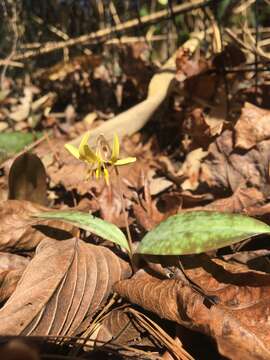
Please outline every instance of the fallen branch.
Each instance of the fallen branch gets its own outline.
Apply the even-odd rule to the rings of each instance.
[[[137,132],[146,124],[153,114],[171,91],[171,83],[175,76],[176,64],[175,66],[176,52],[163,66],[160,72],[154,75],[150,82],[148,89],[148,95],[146,99],[128,110],[116,116],[112,119],[107,121],[91,131],[91,136],[89,142],[91,146],[95,146],[95,140],[99,134],[103,134],[107,141],[112,141],[114,133],[117,133],[120,139],[127,135],[131,135]],[[180,47],[188,50],[192,53],[197,49],[201,41],[205,35],[205,31],[197,33],[191,34],[191,38]],[[71,142],[71,144],[76,146],[81,142],[82,135]]]

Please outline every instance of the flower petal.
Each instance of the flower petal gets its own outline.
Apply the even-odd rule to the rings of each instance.
[[[64,146],[66,150],[68,150],[75,158],[79,159],[80,157],[79,149],[70,144],[65,144],[65,146]]]
[[[80,159],[87,161],[89,163],[93,163],[97,161],[97,158],[95,154],[90,148],[88,144],[88,141],[90,136],[90,132],[88,131],[83,137],[79,146],[79,149]]]
[[[86,156],[84,154],[85,146],[88,146],[88,141],[90,136],[90,132],[88,132],[90,131],[86,132],[82,138],[82,139],[79,146],[79,152],[82,157]]]
[[[90,163],[94,163],[99,161],[99,160],[95,154],[90,148],[88,145],[85,145],[84,148],[84,156],[87,162]]]
[[[127,157],[129,158],[120,159],[113,163],[115,164],[112,165],[119,166],[124,165],[135,162],[136,160],[136,158],[134,157]]]
[[[113,147],[112,152],[111,161],[114,162],[118,159],[120,150],[120,146],[118,137],[116,133],[114,134]]]
[[[109,184],[109,173],[107,169],[107,168],[104,167],[103,172],[105,181],[108,186]]]

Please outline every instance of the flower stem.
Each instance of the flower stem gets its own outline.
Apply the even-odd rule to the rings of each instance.
[[[114,167],[117,179],[118,185],[120,192],[121,201],[122,205],[122,209],[123,209],[125,225],[127,234],[129,249],[129,255],[132,265],[132,257],[133,253],[132,244],[132,240],[129,226],[128,221],[128,214],[126,209],[124,196],[123,194],[122,185],[119,172],[117,168],[118,167]]]

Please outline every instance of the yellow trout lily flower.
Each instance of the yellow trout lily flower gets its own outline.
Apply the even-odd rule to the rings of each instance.
[[[89,173],[91,176],[94,172],[97,180],[98,179],[103,176],[107,185],[109,184],[109,172],[106,166],[120,166],[135,162],[137,158],[133,157],[130,157],[119,159],[120,150],[120,146],[119,141],[117,134],[114,134],[113,146],[112,150],[103,135],[100,135],[97,140],[95,152],[89,147],[88,142],[90,136],[90,132],[87,132],[83,137],[79,146],[79,149],[70,144],[66,144],[65,148],[76,158],[83,161],[89,165],[90,165]]]

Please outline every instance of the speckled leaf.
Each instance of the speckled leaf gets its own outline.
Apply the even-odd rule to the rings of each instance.
[[[34,134],[18,132],[13,132],[9,133],[0,133],[0,162],[22,150],[23,148],[42,136],[42,133],[39,132]]]
[[[151,231],[147,233],[140,243],[137,252],[142,254],[165,255],[174,255],[195,254],[224,247],[246,239],[259,234],[270,233],[270,226],[260,221],[241,214],[234,214],[204,211],[195,211],[182,213],[172,216],[162,222]]]
[[[78,227],[91,232],[105,239],[113,242],[127,249],[129,249],[127,240],[123,232],[115,225],[99,218],[95,217],[90,214],[77,211],[52,211],[48,212],[44,212],[33,216],[36,217],[46,219],[55,219],[70,223],[71,224]]]

